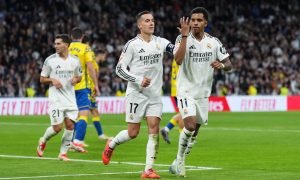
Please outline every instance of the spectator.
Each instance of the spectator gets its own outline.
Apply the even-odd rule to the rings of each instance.
[[[99,81],[105,84],[102,95],[114,96],[119,91],[123,92],[126,87],[126,82],[115,77],[114,69],[126,39],[132,39],[136,33],[134,14],[142,10],[148,9],[154,12],[158,28],[155,34],[174,41],[179,32],[176,28],[181,16],[187,13],[186,10],[199,5],[205,6],[211,13],[211,22],[207,31],[214,36],[222,37],[221,42],[227,42],[226,47],[230,54],[234,69],[227,75],[216,72],[214,85],[212,90],[213,95],[217,95],[218,90],[216,85],[223,83],[228,89],[227,95],[246,95],[248,90],[250,78],[257,87],[257,95],[279,94],[278,84],[287,84],[290,95],[300,95],[300,78],[293,75],[300,74],[300,25],[298,21],[300,17],[300,2],[296,0],[262,1],[264,2],[246,1],[241,5],[235,0],[224,1],[220,0],[204,2],[188,0],[184,1],[154,1],[149,0],[139,1],[132,0],[102,1],[93,0],[83,1],[73,1],[69,0],[63,1],[56,0],[32,1],[0,1],[0,97],[15,96],[25,96],[27,88],[33,87],[36,92],[36,96],[44,96],[48,87],[40,84],[37,78],[41,70],[43,62],[47,55],[53,53],[54,49],[50,45],[54,38],[54,34],[64,32],[70,32],[74,24],[78,24],[90,36],[92,49],[104,49],[107,53],[107,61],[101,63],[100,77]],[[168,95],[170,91],[170,80],[171,74],[170,70],[172,58],[171,56],[164,59],[164,79],[163,94]]]

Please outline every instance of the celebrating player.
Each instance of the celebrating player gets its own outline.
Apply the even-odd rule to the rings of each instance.
[[[137,137],[143,117],[146,117],[148,128],[148,141],[146,151],[146,166],[144,171],[141,176],[143,178],[161,178],[153,169],[154,162],[158,148],[159,130],[159,124],[162,113],[162,103],[161,96],[163,68],[162,60],[164,52],[168,52],[172,53],[174,46],[168,40],[153,35],[155,26],[154,19],[152,13],[148,11],[142,11],[137,16],[137,25],[140,31],[138,35],[127,43],[124,47],[116,68],[117,75],[128,81],[128,84],[126,92],[126,121],[128,124],[128,129],[119,132],[112,140],[108,140],[107,144],[103,152],[102,157],[103,163],[107,165],[116,146],[128,141]]]
[[[184,122],[184,127],[179,137],[179,145],[177,157],[173,162],[170,168],[171,173],[181,176],[185,176],[185,155],[188,142],[196,139],[200,126],[208,123],[208,98],[210,95],[212,86],[214,69],[222,69],[226,71],[231,70],[232,65],[229,59],[229,55],[220,40],[204,32],[204,30],[208,22],[208,11],[202,7],[197,7],[190,12],[190,19],[183,17],[180,19],[181,29],[181,35],[177,36],[174,52],[176,62],[180,65],[177,80],[177,90],[178,106]]]

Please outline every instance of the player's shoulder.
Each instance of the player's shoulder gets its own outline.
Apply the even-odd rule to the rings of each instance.
[[[133,38],[126,42],[126,43],[123,48],[123,52],[126,52],[128,48],[129,47],[133,45],[133,44],[138,42],[140,40],[138,36],[137,36]]]
[[[216,44],[221,45],[222,45],[221,40],[220,42],[219,38],[216,37],[209,34],[205,32],[205,38],[209,39],[207,40],[210,41]]]
[[[71,43],[69,48],[75,48],[73,47],[83,49],[87,48],[88,45],[81,42],[78,42],[76,41]]]
[[[52,60],[58,57],[59,56],[55,53],[51,55],[46,58],[44,62],[46,64],[50,62]]]
[[[152,37],[154,41],[159,43],[166,42],[168,43],[170,41],[168,39],[158,36],[152,35]]]
[[[70,54],[69,53],[70,57],[71,58],[79,61],[79,59],[76,55]]]

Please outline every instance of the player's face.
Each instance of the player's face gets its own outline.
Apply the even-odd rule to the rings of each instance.
[[[154,18],[152,14],[144,14],[144,16],[143,14],[138,22],[138,28],[140,29],[141,33],[149,34],[153,34],[154,32],[155,25]]]
[[[66,42],[65,44],[62,40],[63,39],[58,38],[60,39],[55,39],[54,48],[55,46],[56,53],[60,54],[61,53],[66,51],[68,47]]]
[[[193,34],[197,34],[201,32],[204,32],[204,30],[207,25],[207,19],[206,21],[202,13],[194,13],[196,14],[192,14],[190,21],[191,29],[193,33]]]

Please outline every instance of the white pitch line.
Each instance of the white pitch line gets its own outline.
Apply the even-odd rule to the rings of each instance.
[[[276,132],[295,133],[299,133],[300,131],[300,130],[296,129],[266,129],[248,128],[221,128],[223,127],[218,128],[206,127],[201,130],[215,131],[213,130],[224,131],[236,131],[253,132]],[[0,122],[0,125],[23,126],[48,126],[51,124],[45,123],[25,123],[7,122]],[[123,125],[111,125],[111,127],[126,127]],[[142,126],[140,127],[144,129],[147,128],[146,126]],[[88,125],[89,128],[93,127],[93,125]]]
[[[93,176],[106,175],[110,175],[127,174],[139,174],[143,171],[137,171],[135,172],[111,172],[105,173],[87,174],[71,174],[59,175],[37,176],[33,176],[15,177],[8,177],[0,178],[0,180],[6,180],[23,179],[38,179],[47,178],[64,177],[70,177],[87,176]],[[186,171],[205,170],[213,170],[211,169],[186,169]],[[170,170],[158,170],[155,172],[167,172]]]
[[[30,159],[47,160],[54,160],[58,161],[58,158],[47,157],[43,157],[27,156],[8,155],[5,154],[0,154],[0,157],[5,158],[9,158],[26,159]],[[184,166],[189,169],[207,170],[214,170],[223,169],[221,168],[207,167],[195,166]],[[122,162],[112,161],[109,163],[114,164],[123,164],[130,165],[145,166],[145,164],[144,163],[128,162]],[[97,163],[101,164],[103,162],[101,161],[96,160],[92,160],[74,159],[70,159],[70,161],[77,162],[93,163]],[[162,167],[168,167],[171,165],[161,164],[154,164],[155,166]]]
[[[47,178],[66,177],[71,177],[86,176],[90,176],[109,175],[128,174],[138,174],[142,172],[143,171],[136,171],[134,172],[110,172],[100,173],[90,174],[92,173],[86,174],[74,174],[54,175],[34,176],[14,177],[0,177],[0,180],[6,180],[25,179],[38,179]],[[50,160],[58,160],[57,158],[43,157],[23,156],[10,155],[6,155],[0,154],[0,157],[5,158],[11,158],[30,159]],[[206,167],[194,166],[186,166],[186,171],[193,171],[198,170],[196,171],[207,170],[219,170],[223,168]],[[93,163],[101,163],[101,161],[92,160],[72,159],[70,161],[80,162]],[[146,165],[142,163],[126,162],[114,162],[114,161],[110,163],[119,164],[139,165]],[[158,166],[163,167],[167,166],[169,167],[171,165],[159,164],[155,164],[155,166]],[[157,170],[157,172],[167,172],[170,170]]]

